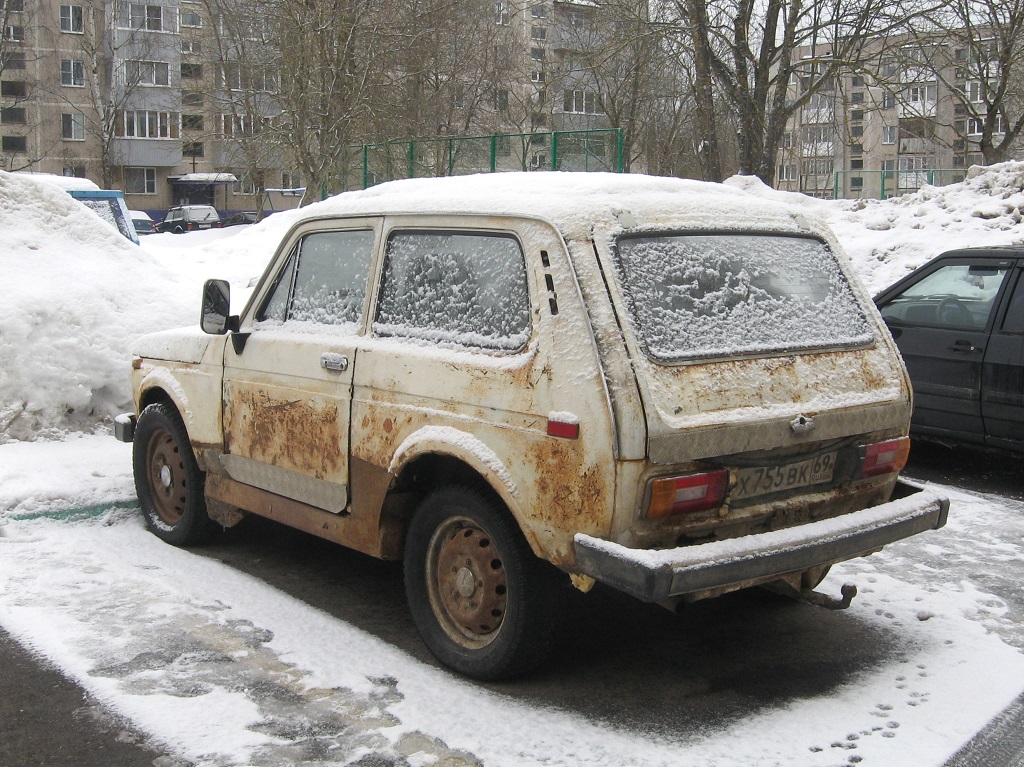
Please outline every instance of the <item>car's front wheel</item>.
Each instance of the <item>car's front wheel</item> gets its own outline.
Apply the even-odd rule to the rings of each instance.
[[[513,518],[496,502],[471,489],[453,486],[435,490],[422,501],[407,532],[404,566],[406,591],[413,617],[426,645],[442,663],[464,674],[481,679],[506,678],[529,670],[543,662],[553,643],[560,586],[555,580],[555,570],[532,553]]]
[[[199,468],[189,442],[185,427],[177,411],[169,404],[157,403],[146,407],[139,416],[133,440],[133,470],[139,502],[148,527],[156,535],[167,543],[182,546],[198,543],[208,538],[216,529],[206,512],[204,489],[205,475]]]

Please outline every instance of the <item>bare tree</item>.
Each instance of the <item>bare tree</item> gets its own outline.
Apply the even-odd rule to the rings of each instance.
[[[1011,158],[1013,149],[1024,130],[1024,0],[952,0],[941,11],[929,16],[930,27],[915,36],[930,65],[969,123],[969,133],[978,136],[977,144],[987,164],[996,163]]]
[[[668,0],[670,32],[690,51],[694,61],[697,126],[706,145],[701,158],[705,178],[721,181],[723,170],[713,128],[722,107],[735,118],[739,172],[755,175],[769,184],[773,180],[777,153],[788,121],[813,95],[832,83],[840,72],[857,69],[869,41],[894,33],[928,9],[920,6],[909,6],[898,0],[826,0],[809,4],[800,0]],[[790,78],[800,78],[799,96],[791,99]],[[797,50],[811,51],[810,58],[796,61]]]

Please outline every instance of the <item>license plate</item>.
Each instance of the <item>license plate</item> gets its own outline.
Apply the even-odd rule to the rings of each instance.
[[[736,485],[731,494],[731,499],[741,499],[829,482],[832,480],[837,454],[833,452],[807,460],[781,466],[746,468],[738,471]]]

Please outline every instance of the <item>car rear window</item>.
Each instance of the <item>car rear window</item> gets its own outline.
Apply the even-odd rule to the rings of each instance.
[[[821,240],[805,237],[755,234],[662,234],[620,237],[617,244],[616,259],[620,279],[645,352],[656,361],[667,363],[709,358],[780,353],[864,345],[874,338],[870,325],[834,255]]]

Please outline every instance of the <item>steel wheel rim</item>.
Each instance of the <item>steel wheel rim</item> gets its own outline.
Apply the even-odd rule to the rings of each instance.
[[[158,518],[169,526],[173,526],[180,522],[186,510],[186,497],[185,468],[177,445],[172,435],[165,429],[159,429],[153,433],[148,443],[146,460],[148,481],[151,499]]]
[[[497,637],[506,613],[508,588],[503,560],[490,535],[474,521],[466,517],[450,517],[438,526],[429,540],[425,567],[431,608],[446,634],[458,644],[471,649],[486,647]]]

